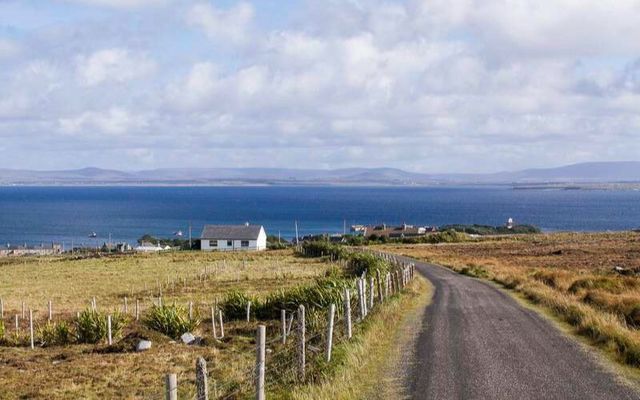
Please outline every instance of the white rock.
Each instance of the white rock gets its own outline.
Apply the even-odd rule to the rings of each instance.
[[[181,337],[181,340],[186,344],[190,344],[196,340],[195,336],[191,333],[187,332],[188,333],[184,333]]]
[[[147,340],[140,340],[137,345],[136,347],[136,351],[138,352],[145,351],[150,349],[152,345],[152,342]]]

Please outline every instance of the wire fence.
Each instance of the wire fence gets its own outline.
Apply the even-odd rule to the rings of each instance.
[[[206,396],[187,390],[182,398],[205,399],[234,399],[254,397],[259,400],[264,400],[267,394],[276,394],[297,385],[317,382],[323,378],[323,373],[331,364],[329,349],[351,341],[349,332],[366,320],[386,300],[401,293],[415,275],[415,265],[399,261],[393,256],[383,253],[374,254],[392,263],[393,269],[384,276],[364,274],[356,280],[357,291],[348,291],[342,304],[334,304],[334,319],[331,325],[329,309],[315,309],[308,312],[303,306],[286,318],[277,322],[271,321],[257,322],[258,327],[266,324],[269,339],[261,343],[258,328],[256,340],[255,364],[248,369],[242,382],[218,382],[212,374],[201,383],[189,381],[185,384],[195,387],[207,386],[214,389],[206,392]],[[165,398],[171,400],[178,398],[171,396],[171,388],[165,385]],[[265,354],[264,360],[260,358],[260,354]],[[282,333],[286,332],[284,341]]]
[[[183,372],[167,375],[155,395],[145,396],[144,399],[237,399],[255,396],[256,400],[265,399],[266,393],[276,393],[296,385],[318,382],[331,365],[330,350],[349,341],[360,324],[386,300],[399,294],[414,276],[416,267],[399,260],[392,255],[361,248],[348,251],[371,254],[390,263],[392,268],[384,274],[364,272],[360,277],[355,278],[344,291],[342,304],[333,304],[334,312],[333,325],[329,320],[330,307],[322,308],[299,309],[293,312],[282,310],[284,318],[273,320],[228,321],[225,327],[218,299],[214,299],[210,304],[188,302],[189,318],[202,320],[201,334],[208,339],[201,345],[218,347],[237,338],[248,340],[256,345],[253,353],[245,348],[227,352],[224,362],[228,365],[233,365],[234,373],[230,374],[212,358],[209,362],[211,369],[205,373]],[[174,292],[176,284],[186,286],[188,281],[205,282],[219,268],[204,268],[201,273],[179,279],[168,279],[149,291],[146,300],[124,298],[120,312],[137,321],[148,308],[166,302],[163,294]],[[12,314],[15,323],[13,345],[34,347],[35,337],[33,312],[23,303],[16,309],[6,310],[4,301],[0,300],[0,323]],[[74,318],[73,313],[55,314],[50,301],[46,310],[36,314],[41,324],[57,319]],[[252,337],[260,325],[265,327],[266,337],[264,342],[260,343],[259,337]],[[100,304],[93,297],[88,303],[88,308],[96,310]],[[344,260],[329,255],[334,263],[345,264]],[[8,337],[9,327],[4,325],[4,334]],[[263,353],[265,357],[260,361],[258,356]],[[200,313],[203,308],[212,312]],[[111,323],[107,334],[111,337]],[[150,296],[153,290],[158,296]],[[209,314],[212,318],[200,318]],[[204,387],[207,391],[198,390]]]

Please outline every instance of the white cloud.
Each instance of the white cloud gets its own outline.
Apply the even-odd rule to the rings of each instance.
[[[113,107],[105,112],[87,111],[77,116],[59,119],[59,129],[64,134],[85,136],[116,135],[138,135],[148,127],[147,119],[144,116],[134,115],[127,110],[121,108]]]
[[[20,47],[18,43],[12,40],[0,38],[0,61],[4,59],[8,59],[18,55],[20,51]]]
[[[110,7],[114,8],[129,9],[139,8],[143,7],[152,6],[164,5],[168,3],[173,0],[61,0],[64,1],[71,2],[93,6]]]
[[[83,85],[92,86],[111,81],[120,83],[145,77],[154,71],[156,66],[154,62],[146,56],[133,54],[129,50],[118,48],[111,48],[97,51],[88,56],[78,56],[76,63],[76,70],[79,80]]]
[[[544,2],[529,0],[328,0],[321,2],[304,2],[289,18],[272,18],[277,10],[247,2],[182,2],[178,9],[130,13],[111,13],[99,26],[112,26],[114,30],[81,38],[71,35],[32,39],[38,50],[52,48],[57,51],[36,53],[44,61],[29,60],[30,42],[15,42],[23,51],[1,61],[0,81],[7,84],[0,93],[0,136],[25,131],[45,141],[45,132],[59,139],[52,146],[86,147],[117,135],[108,145],[137,150],[122,154],[123,162],[136,163],[135,154],[153,154],[146,163],[177,160],[187,153],[192,166],[216,160],[221,164],[284,166],[296,162],[309,166],[383,165],[437,171],[444,165],[453,170],[499,170],[602,158],[637,159],[640,104],[640,42],[631,39],[640,36],[638,1],[623,0],[605,5],[595,0]],[[131,6],[155,2],[108,2]],[[26,147],[4,141],[3,146],[18,149]],[[123,33],[121,26],[136,26]],[[84,49],[104,49],[92,53]],[[205,35],[193,34],[194,28]]]
[[[258,37],[250,35],[252,28],[252,23],[254,19],[255,11],[252,5],[245,2],[241,2],[234,6],[228,9],[215,8],[212,4],[201,2],[190,7],[187,13],[187,22],[191,25],[202,29],[208,37],[220,44],[243,45],[252,40],[259,40]]]

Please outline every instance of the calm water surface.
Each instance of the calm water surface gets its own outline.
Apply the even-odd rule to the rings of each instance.
[[[294,233],[294,219],[298,221],[300,233],[342,232],[344,219],[348,225],[386,222],[437,225],[454,223],[499,225],[511,216],[518,222],[534,224],[548,231],[559,230],[593,231],[622,230],[640,227],[640,191],[524,190],[512,190],[507,188],[400,188],[328,187],[38,187],[0,187],[0,243],[76,242],[93,245],[104,242],[111,232],[113,240],[133,241],[145,233],[166,237],[181,229],[186,235],[191,220],[194,237],[198,236],[203,224],[235,224],[248,222],[265,225],[269,234],[292,237]],[[97,239],[88,239],[87,234],[93,231],[99,234]]]

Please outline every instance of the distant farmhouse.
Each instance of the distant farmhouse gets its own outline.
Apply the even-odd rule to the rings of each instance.
[[[52,243],[48,245],[43,244],[36,246],[16,246],[8,244],[5,246],[0,248],[0,256],[16,256],[37,255],[35,256],[50,255],[61,254],[63,250],[61,244]]]
[[[249,225],[248,223],[243,225],[205,225],[200,238],[202,251],[259,251],[266,250],[267,246],[267,235],[262,225]]]
[[[404,224],[397,226],[389,226],[385,224],[372,226],[353,226],[351,231],[361,233],[366,238],[368,239],[385,237],[391,239],[398,239],[420,237],[437,231],[438,228],[426,226],[416,226]]]

